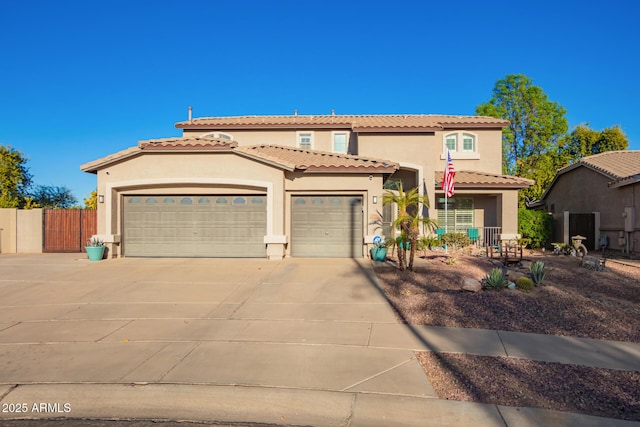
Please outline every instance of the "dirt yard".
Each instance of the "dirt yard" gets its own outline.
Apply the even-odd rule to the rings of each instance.
[[[529,291],[503,289],[499,291],[483,290],[477,293],[461,291],[464,278],[482,279],[496,263],[484,257],[428,251],[415,265],[415,272],[399,272],[392,262],[375,263],[375,270],[386,295],[402,323],[489,329],[633,342],[640,343],[640,266],[625,265],[609,260],[604,272],[582,268],[580,258],[526,253],[522,268],[509,268],[511,278],[516,273],[527,273],[530,262],[543,261],[548,271],[544,284]],[[519,359],[442,353],[418,352],[418,357],[440,398],[517,406],[525,406],[584,413],[593,415],[640,421],[640,373],[616,371],[563,364],[537,362]]]

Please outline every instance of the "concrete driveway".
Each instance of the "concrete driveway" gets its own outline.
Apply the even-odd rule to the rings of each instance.
[[[414,356],[413,349],[507,356],[513,354],[537,359],[540,347],[552,349],[552,356],[613,369],[634,369],[640,349],[636,344],[603,342],[508,332],[400,325],[379,289],[372,267],[367,260],[335,259],[286,259],[282,261],[223,259],[124,259],[90,262],[80,254],[12,255],[0,255],[0,425],[10,419],[60,419],[46,425],[64,425],[66,419],[121,420],[135,419],[180,420],[238,425],[391,426],[535,426],[542,425],[625,426],[637,423],[563,412],[437,399],[434,391]]]
[[[99,401],[82,408],[83,396],[104,393],[104,387],[164,384],[187,386],[211,386],[204,395],[220,390],[227,397],[241,390],[253,399],[269,390],[294,406],[285,413],[300,412],[298,404],[319,412],[321,424],[340,425],[352,417],[354,396],[359,393],[428,398],[436,395],[410,349],[384,345],[384,333],[377,335],[375,348],[370,342],[376,325],[397,325],[394,314],[376,286],[375,276],[367,260],[337,259],[286,259],[282,261],[227,259],[124,259],[90,262],[80,254],[48,254],[44,255],[3,255],[0,259],[0,395],[6,401],[49,399],[58,402],[64,394],[75,411],[64,416],[122,416],[114,407],[101,407]],[[171,408],[176,419],[193,419],[177,407]],[[281,422],[286,419],[269,418],[261,407],[265,418],[258,421]],[[320,395],[307,392],[339,392]]]

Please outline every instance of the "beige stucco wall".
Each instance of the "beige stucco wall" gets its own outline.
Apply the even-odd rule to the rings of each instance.
[[[480,171],[498,174],[502,173],[502,131],[494,129],[454,129],[445,131],[413,133],[349,133],[349,141],[350,153],[366,157],[382,159],[399,163],[403,169],[393,176],[413,185],[422,185],[420,191],[426,187],[428,197],[432,205],[436,199],[435,172],[444,170],[446,162],[445,136],[454,133],[458,134],[460,144],[463,132],[475,135],[477,148],[475,153],[452,152],[452,158],[456,170]],[[241,145],[271,144],[289,146],[297,146],[297,131],[311,131],[306,129],[266,130],[225,130],[218,130],[230,135]],[[312,131],[314,136],[313,148],[317,150],[332,152],[332,129],[317,129]],[[484,222],[500,223],[493,226],[506,224],[508,229],[512,228],[510,219],[503,216],[502,210],[493,209],[492,215],[500,214],[498,219],[492,220],[486,216],[490,213],[484,209]],[[184,130],[184,136],[201,136],[210,132],[201,130]],[[517,203],[515,207],[508,207],[504,215],[511,216],[513,210],[517,219]],[[430,215],[434,218],[435,210],[431,210]],[[345,131],[340,128],[333,131]],[[517,226],[513,232],[517,232]]]
[[[43,243],[43,209],[32,209],[30,210],[19,210],[17,213],[17,253],[42,253]]]
[[[432,205],[436,199],[435,172],[444,170],[446,163],[446,153],[444,149],[444,136],[452,132],[439,132],[415,134],[376,134],[362,133],[358,135],[358,151],[362,156],[386,159],[399,163],[403,168],[416,171],[416,179],[421,180],[418,176],[421,172],[427,190],[427,194]],[[472,134],[476,136],[478,152],[476,158],[457,158],[454,152],[452,161],[456,170],[480,171],[501,174],[501,163],[502,151],[501,132],[494,130],[474,130],[463,132]],[[461,134],[462,131],[453,131]]]
[[[474,225],[477,227],[502,227],[501,233],[512,234],[518,233],[518,190],[503,189],[501,190],[493,190],[488,195],[486,191],[480,190],[460,190],[456,192],[454,197],[459,198],[473,198],[474,206]],[[432,218],[437,219],[437,203],[432,202],[430,212]],[[441,198],[445,196],[439,189],[435,197]]]
[[[347,133],[347,139],[351,138],[352,131],[340,129],[317,130],[296,129],[279,130],[275,129],[270,131],[258,130],[241,130],[219,131],[231,136],[241,146],[266,145],[275,145],[297,147],[298,132],[313,133],[313,142],[312,149],[321,151],[333,152],[333,132]],[[210,133],[210,131],[194,130],[184,130],[183,136],[187,137],[189,136],[198,137]],[[353,151],[352,154],[358,154]]]
[[[507,234],[518,234],[518,192],[514,190],[510,191],[503,191],[500,196],[498,205],[498,209],[501,215],[498,216],[501,220],[502,233]]]
[[[23,210],[13,209],[0,209],[0,253],[41,253],[43,242],[43,216],[42,209]]]
[[[98,203],[98,233],[102,236],[114,236],[115,243],[105,239],[111,245],[113,255],[120,255],[118,242],[122,228],[122,196],[133,194],[266,194],[271,197],[268,233],[277,241],[289,242],[290,233],[290,198],[292,194],[314,193],[333,194],[351,194],[363,196],[364,209],[363,234],[367,243],[377,231],[374,224],[376,211],[382,209],[382,188],[383,176],[379,174],[362,174],[322,174],[286,172],[280,168],[259,162],[231,153],[166,153],[148,153],[108,166],[98,172],[98,195],[105,195],[105,203]],[[289,245],[281,244],[287,255],[291,251]],[[268,247],[268,255],[276,254]],[[373,196],[377,196],[377,203],[373,204]]]
[[[114,236],[115,241],[120,237],[122,228],[121,211],[121,195],[130,194],[267,194],[269,203],[273,205],[267,226],[269,236],[284,236],[284,190],[283,175],[280,169],[227,152],[186,153],[164,152],[162,153],[147,153],[109,166],[98,171],[98,195],[105,195],[105,203],[98,203],[98,234],[105,236]],[[119,255],[117,246],[114,255]]]
[[[640,183],[632,184],[612,189],[608,185],[610,179],[599,173],[585,167],[579,167],[559,176],[555,183],[545,198],[546,209],[554,214],[554,218],[561,218],[562,211],[567,211],[571,213],[587,213],[600,212],[600,233],[608,236],[610,248],[621,250],[626,248],[626,241],[621,245],[618,241],[621,232],[625,239],[630,239],[630,250],[640,252]],[[634,230],[629,237],[624,231],[625,219],[622,214],[626,207],[633,207],[635,219]],[[554,238],[558,239],[560,234],[554,234]]]
[[[17,236],[16,232],[17,224],[17,209],[3,208],[0,211],[0,253],[16,253],[17,247]]]
[[[502,150],[501,131],[497,130],[474,130],[454,131],[413,134],[400,133],[392,134],[384,134],[362,133],[358,134],[358,151],[359,155],[391,160],[395,162],[417,164],[422,166],[427,176],[436,171],[443,171],[446,163],[446,152],[444,144],[444,136],[450,133],[469,133],[476,136],[477,146],[477,153],[473,154],[458,153],[452,152],[452,160],[457,170],[482,171],[501,175]]]

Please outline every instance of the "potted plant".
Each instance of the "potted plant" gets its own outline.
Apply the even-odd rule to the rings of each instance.
[[[374,240],[374,246],[371,250],[372,259],[376,261],[385,261],[387,254],[388,250],[389,242],[388,240],[384,240],[378,239],[380,240]]]
[[[105,247],[103,241],[95,237],[88,240],[88,245],[85,247],[89,260],[93,261],[97,261],[103,259]]]

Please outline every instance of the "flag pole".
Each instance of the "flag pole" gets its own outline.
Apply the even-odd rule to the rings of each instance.
[[[448,232],[448,200],[449,184],[447,179],[446,176],[448,172],[448,161],[450,154],[449,155],[449,150],[447,148],[447,156],[445,169],[445,173],[443,177],[443,179],[445,183],[444,187],[445,195],[445,236]],[[445,254],[448,254],[448,246],[445,242]]]

